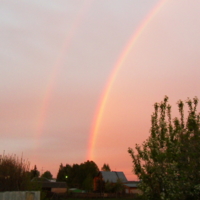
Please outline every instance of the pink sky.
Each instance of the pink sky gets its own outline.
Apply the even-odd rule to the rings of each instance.
[[[177,112],[176,103],[179,99],[185,100],[189,97],[199,96],[200,52],[200,21],[199,12],[200,2],[196,1],[176,0],[168,0],[147,25],[138,38],[120,69],[110,91],[95,139],[93,149],[90,149],[91,132],[94,125],[95,117],[102,95],[116,63],[130,39],[151,10],[161,1],[157,0],[128,0],[124,1],[118,0],[92,0],[82,1],[78,0],[26,1],[21,0],[17,1],[9,0],[1,3],[0,14],[0,60],[1,64],[0,85],[1,96],[0,103],[0,142],[0,152],[22,156],[30,161],[32,167],[36,164],[39,170],[49,170],[56,176],[60,163],[67,164],[80,163],[85,162],[91,152],[93,160],[101,168],[104,163],[108,163],[112,170],[124,171],[129,180],[136,178],[132,173],[132,161],[127,152],[128,147],[134,147],[136,143],[141,143],[149,136],[150,120],[154,103],[163,99],[164,95],[168,95],[175,116]]]

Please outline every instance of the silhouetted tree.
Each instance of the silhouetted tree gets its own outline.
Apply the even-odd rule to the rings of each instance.
[[[93,178],[91,174],[88,174],[86,178],[84,180],[82,185],[83,185],[84,190],[88,191],[88,192],[93,190]]]
[[[53,177],[50,171],[45,171],[41,176],[41,177],[49,179],[52,179]]]
[[[25,160],[22,158],[20,159],[14,155],[8,155],[2,154],[4,155],[0,156],[0,191],[21,191],[30,189],[30,179],[29,166],[30,166],[29,162]]]
[[[109,164],[104,164],[102,168],[100,169],[103,171],[111,171]]]
[[[94,177],[98,174],[99,170],[98,167],[95,162],[91,161],[87,161],[83,163],[80,166],[80,170],[82,175],[81,178],[81,184],[83,189],[88,190],[93,190],[93,181]],[[86,184],[84,186],[84,183],[88,183]]]
[[[114,191],[114,184],[112,182],[108,181],[107,181],[103,184],[105,184],[105,192],[108,193],[113,193]]]
[[[118,179],[117,182],[113,183],[114,182],[106,181],[105,184],[105,192],[110,193],[122,193],[124,189],[124,185],[120,179]]]
[[[57,176],[57,181],[66,181],[66,176],[65,169],[62,163],[61,162]]]
[[[93,179],[97,174],[99,171],[98,166],[92,161],[87,161],[78,165],[80,164],[73,164],[72,166],[68,164],[65,166],[64,167],[61,163],[58,173],[57,178],[58,181],[64,181],[67,183],[68,187],[73,187],[88,190],[86,191],[91,191],[93,186]]]
[[[81,188],[81,183],[82,185],[81,180],[82,177],[81,176],[80,165],[76,164],[73,164],[72,167],[71,174],[68,176],[71,178],[71,182],[70,186],[73,187],[77,188]]]
[[[37,166],[36,165],[33,167],[35,168],[30,171],[31,177],[31,179],[36,178],[38,178],[40,176],[40,172],[37,170]]]

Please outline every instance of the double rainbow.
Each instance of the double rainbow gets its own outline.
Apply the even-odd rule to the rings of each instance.
[[[94,160],[94,151],[96,142],[99,132],[99,130],[105,109],[107,101],[114,83],[116,79],[118,74],[127,58],[131,50],[138,39],[147,26],[161,9],[169,0],[160,0],[146,16],[138,27],[134,32],[117,60],[116,64],[114,66],[100,99],[92,125],[89,139],[88,148],[89,149],[87,157],[88,160]],[[53,66],[50,77],[47,83],[42,102],[39,115],[37,121],[37,135],[41,135],[44,131],[44,127],[47,114],[51,97],[55,86],[56,85],[56,81],[62,66],[66,52],[69,46],[72,41],[76,31],[79,28],[84,16],[90,7],[93,1],[92,0],[88,0],[83,6],[77,15],[71,28],[65,39],[59,55],[54,66]]]

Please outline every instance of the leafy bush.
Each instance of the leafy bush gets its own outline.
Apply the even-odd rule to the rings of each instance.
[[[29,162],[25,160],[22,158],[19,159],[16,155],[7,155],[3,154],[0,158],[0,191],[19,191],[28,190],[30,186],[30,181],[29,166],[30,166]]]

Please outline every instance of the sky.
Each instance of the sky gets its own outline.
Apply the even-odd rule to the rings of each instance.
[[[30,161],[31,169],[36,164],[38,169],[41,173],[48,170],[56,177],[60,164],[79,164],[91,159],[101,168],[106,162],[113,171],[123,171],[129,180],[136,179],[132,171],[132,161],[127,151],[129,146],[134,148],[136,143],[140,144],[149,137],[151,115],[153,111],[153,103],[162,101],[166,94],[172,107],[174,117],[178,115],[176,102],[180,99],[185,100],[189,97],[200,97],[200,81],[199,77],[200,71],[200,20],[199,13],[200,1],[176,0],[100,0],[17,0],[2,0],[0,10],[0,95],[0,154],[14,154]]]

